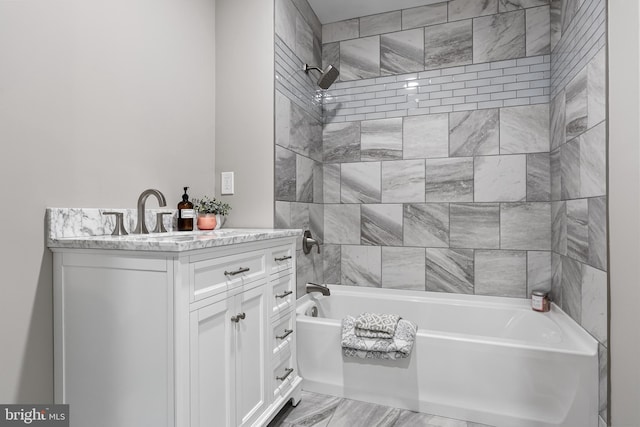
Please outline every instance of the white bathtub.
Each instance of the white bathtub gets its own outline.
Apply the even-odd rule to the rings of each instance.
[[[318,293],[308,294],[298,300],[297,333],[297,349],[299,368],[305,390],[497,426],[514,427],[562,426],[571,427],[598,427],[598,363],[597,342],[570,318],[554,306],[549,314],[531,311],[530,300],[337,286],[331,285],[331,296],[324,297]],[[340,349],[341,319],[346,315],[357,315],[365,311],[383,313],[395,313],[418,324],[416,343],[409,358],[395,361],[365,360],[343,357]],[[318,317],[310,317],[311,306],[317,306]]]

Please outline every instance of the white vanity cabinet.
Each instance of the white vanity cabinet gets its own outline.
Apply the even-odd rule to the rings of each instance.
[[[81,249],[52,247],[54,264],[55,401],[70,404],[71,427],[145,427],[207,427],[264,426],[290,400],[299,402],[301,380],[297,373],[295,352],[295,237],[282,237],[202,249],[170,251]]]

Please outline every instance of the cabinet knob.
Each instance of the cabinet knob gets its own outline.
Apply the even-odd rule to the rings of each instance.
[[[246,318],[246,314],[244,312],[242,313],[238,313],[237,315],[233,316],[231,316],[231,321],[237,323],[241,320]]]

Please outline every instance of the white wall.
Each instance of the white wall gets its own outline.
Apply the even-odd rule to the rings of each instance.
[[[149,187],[161,189],[172,207],[180,200],[182,186],[191,184],[193,196],[214,191],[214,77],[215,71],[214,0],[80,0],[52,1],[23,0],[0,2],[0,199],[5,203],[0,216],[0,373],[0,402],[51,403],[53,394],[51,256],[44,244],[44,207],[134,207],[139,193]]]
[[[273,227],[274,223],[274,28],[274,2],[262,0],[216,0],[216,142],[216,172],[235,171],[235,195],[221,198],[233,206],[227,225],[239,227]],[[219,185],[215,194],[220,194]]]
[[[638,328],[640,324],[640,101],[640,7],[637,0],[609,0],[609,141],[610,247],[610,311],[611,425],[617,427],[640,426],[640,334]]]

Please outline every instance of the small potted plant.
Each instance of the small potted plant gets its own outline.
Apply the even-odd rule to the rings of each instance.
[[[197,213],[197,227],[201,230],[211,230],[220,228],[224,221],[224,217],[228,214],[231,209],[230,205],[214,198],[209,198],[207,195],[202,198],[193,200],[194,208]]]

